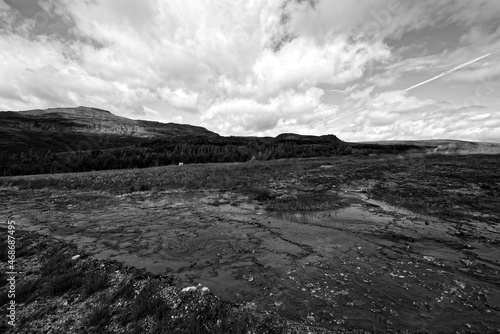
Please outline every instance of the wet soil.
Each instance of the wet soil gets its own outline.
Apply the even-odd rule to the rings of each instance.
[[[264,210],[265,205],[240,193],[219,189],[152,191],[118,195],[102,191],[2,189],[0,216],[15,219],[20,229],[46,234],[81,245],[97,258],[114,259],[151,272],[174,275],[176,284],[183,286],[201,284],[208,287],[216,295],[226,300],[255,302],[259,310],[272,310],[283,316],[331,329],[352,328],[373,331],[400,330],[442,332],[468,331],[485,332],[500,329],[500,252],[498,215],[491,220],[483,219],[460,222],[419,214],[369,198],[370,181],[359,183],[347,182],[319,190],[339,196],[344,206],[335,210],[274,212]],[[287,196],[298,192],[315,191],[319,182],[298,185],[297,177],[292,175],[290,179],[270,185],[278,196]],[[321,165],[314,171],[330,169]]]

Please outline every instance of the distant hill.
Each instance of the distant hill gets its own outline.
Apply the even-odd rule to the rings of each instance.
[[[80,107],[12,112],[0,112],[0,176],[77,172],[96,170],[139,168],[185,163],[242,162],[254,160],[265,160],[289,158],[303,158],[351,154],[351,147],[333,135],[319,136],[312,136],[293,134],[283,134],[276,137],[241,137],[235,136],[223,137],[202,127],[171,123],[163,123],[129,119],[114,115],[108,111],[94,108]],[[378,146],[386,151],[386,147]]]
[[[106,110],[86,107],[78,107],[76,108],[56,108],[32,110],[15,112],[11,111],[0,112],[0,151],[17,152],[32,149],[50,150],[55,152],[122,147],[140,143],[144,141],[156,138],[171,138],[181,136],[199,136],[218,137],[219,135],[202,127],[183,124],[154,122],[141,120],[134,120],[123,117],[117,116]]]
[[[430,140],[396,140],[380,141],[364,142],[360,144],[393,145],[408,145],[420,147],[427,153],[456,154],[500,154],[500,143],[482,142],[476,142],[445,139],[432,139]]]
[[[282,141],[299,141],[308,142],[306,141],[315,142],[341,142],[340,138],[339,140],[335,135],[328,134],[330,135],[315,136],[311,135],[303,135],[291,133],[284,133],[277,136],[275,140]]]

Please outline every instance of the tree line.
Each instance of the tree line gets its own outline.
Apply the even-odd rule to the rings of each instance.
[[[188,137],[184,138],[151,140],[133,146],[107,149],[99,149],[84,151],[62,152],[41,151],[32,149],[26,152],[10,153],[5,151],[0,153],[0,175],[7,176],[54,173],[83,172],[97,170],[141,168],[183,163],[243,162],[253,160],[265,160],[289,158],[301,158],[350,154],[352,150],[351,146],[340,141],[326,141],[322,140],[301,142],[296,140],[281,141],[273,138],[248,138],[226,137],[215,138],[199,137]]]
[[[8,176],[59,173],[82,172],[98,170],[142,168],[183,163],[188,164],[199,163],[243,162],[253,160],[265,160],[295,158],[326,157],[355,154],[394,154],[406,152],[417,147],[404,145],[349,144],[339,140],[334,136],[326,136],[304,139],[285,139],[265,137],[261,138],[251,137],[219,137],[187,136],[170,139],[161,139],[149,140],[127,147],[123,147],[66,152],[56,152],[31,149],[28,151],[15,153],[4,151],[0,153],[0,176]]]

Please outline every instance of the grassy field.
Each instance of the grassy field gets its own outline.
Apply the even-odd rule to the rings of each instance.
[[[248,195],[254,199],[266,202],[269,210],[316,210],[320,208],[334,207],[339,203],[331,196],[318,196],[323,190],[344,185],[361,187],[372,197],[420,213],[443,218],[489,220],[491,215],[498,212],[500,205],[500,155],[458,155],[389,156],[296,159],[261,162],[170,166],[141,169],[65,174],[42,175],[0,178],[0,187],[17,187],[21,189],[74,189],[104,191],[114,194],[121,194],[142,191],[154,191],[175,190],[196,191],[204,189],[219,189],[225,191],[233,191]],[[316,195],[307,194],[298,198],[286,199],[278,198],[280,182],[285,182],[289,187],[290,180],[309,184],[309,191],[315,191]]]

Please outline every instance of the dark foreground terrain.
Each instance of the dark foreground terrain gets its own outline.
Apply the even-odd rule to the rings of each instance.
[[[406,156],[345,157],[222,164],[171,166],[146,169],[1,178],[1,220],[16,220],[17,232],[28,242],[20,241],[20,273],[17,283],[22,292],[18,300],[16,332],[49,331],[53,332],[196,332],[279,333],[335,331],[463,333],[498,333],[500,329],[500,172],[500,156]],[[60,281],[71,282],[57,289]],[[198,286],[186,292],[180,288]],[[82,255],[78,260],[70,260],[76,254]],[[117,263],[146,270],[139,271]]]

